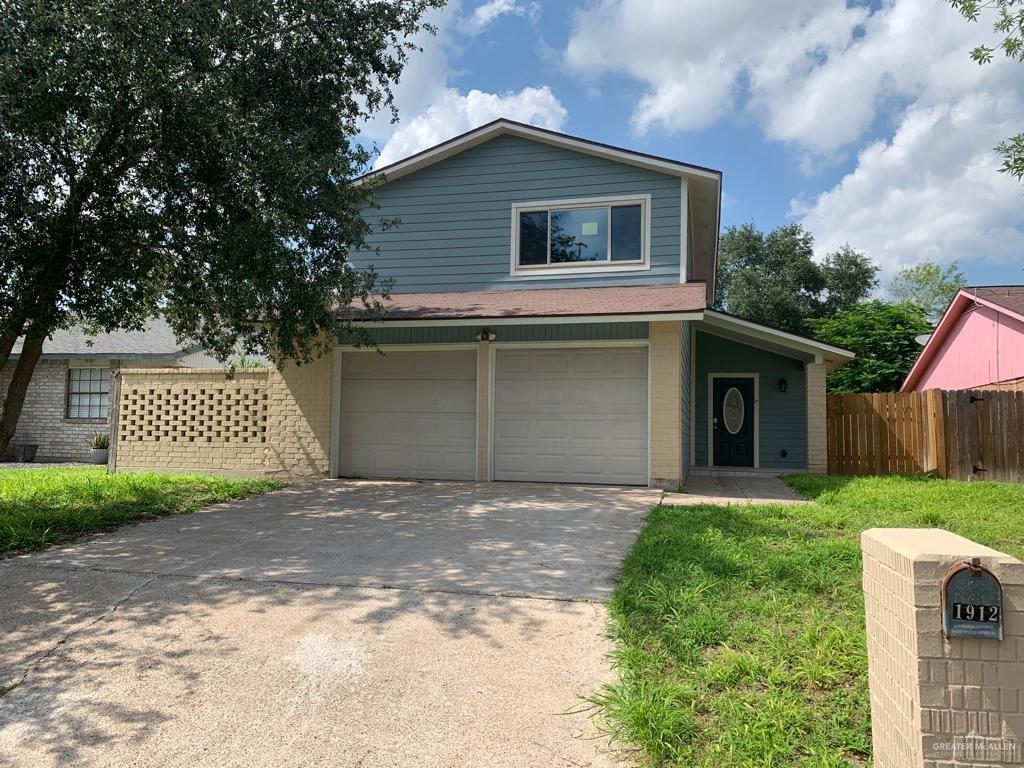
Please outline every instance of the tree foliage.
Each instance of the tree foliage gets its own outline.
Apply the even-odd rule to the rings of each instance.
[[[719,260],[715,307],[754,321],[798,333],[808,333],[810,319],[826,316],[851,307],[866,297],[877,284],[877,268],[866,256],[847,245],[828,255],[821,264],[814,261],[813,236],[798,223],[777,227],[766,235],[751,223],[727,228],[720,237]]]
[[[7,445],[44,338],[57,329],[81,322],[92,330],[135,329],[161,311],[179,337],[197,343],[226,360],[237,348],[281,362],[309,360],[321,340],[350,329],[334,310],[354,302],[375,308],[374,294],[384,288],[372,272],[360,273],[348,265],[348,252],[363,247],[370,227],[361,212],[372,202],[372,186],[351,183],[369,165],[370,153],[354,141],[362,122],[382,109],[393,109],[391,89],[404,67],[423,13],[442,0],[109,0],[10,0],[0,15],[0,367],[7,361],[16,337],[25,339],[0,418],[0,453]]]
[[[963,17],[972,22],[977,22],[984,11],[994,11],[993,30],[1002,38],[997,48],[1009,59],[1024,63],[1024,0],[950,0],[952,7],[959,11]],[[1024,182],[1024,133],[1020,133],[1000,143],[995,149],[1003,158],[1002,171]],[[975,47],[971,52],[971,58],[980,65],[991,63],[996,52],[996,47],[983,44]]]
[[[810,320],[810,326],[819,339],[854,351],[857,357],[828,374],[828,391],[833,392],[885,392],[898,390],[921,350],[915,338],[932,330],[922,308],[909,303],[891,304],[875,300],[858,303],[850,309],[838,312],[832,317]]]
[[[944,268],[934,262],[924,261],[918,264],[901,269],[892,279],[889,286],[889,294],[895,303],[911,303],[921,308],[929,320],[934,323],[938,321],[955,294],[968,283],[956,262]]]

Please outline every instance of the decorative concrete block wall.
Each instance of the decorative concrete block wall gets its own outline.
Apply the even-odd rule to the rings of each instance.
[[[271,393],[271,372],[266,369],[239,370],[233,379],[227,379],[223,370],[213,369],[158,368],[121,370],[115,430],[116,434],[112,463],[116,470],[138,470],[209,471],[236,474],[262,474],[265,470],[268,441],[268,415]]]
[[[875,768],[951,768],[958,766],[1024,765],[1024,562],[946,531],[934,529],[871,529],[862,534],[863,572],[868,646],[874,761]],[[943,637],[941,619],[941,584],[951,567],[975,557],[998,578],[1003,588],[1004,640]]]

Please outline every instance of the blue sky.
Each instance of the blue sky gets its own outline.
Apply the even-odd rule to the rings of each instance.
[[[724,172],[724,225],[752,221],[764,229],[799,220],[816,235],[821,255],[847,241],[881,263],[885,279],[901,266],[928,258],[945,264],[956,259],[973,284],[1024,283],[1024,186],[995,171],[1000,161],[991,148],[1000,139],[1024,129],[1024,65],[1002,60],[982,69],[969,60],[968,50],[991,35],[989,21],[971,26],[940,0],[896,0],[868,5],[826,0],[719,0],[710,3],[691,0],[455,0],[429,19],[439,28],[436,36],[424,35],[395,95],[402,119],[396,127],[378,119],[365,133],[382,148],[381,162],[389,162],[502,115],[600,141],[717,168]]]

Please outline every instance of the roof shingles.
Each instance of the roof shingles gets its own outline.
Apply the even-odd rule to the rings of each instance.
[[[591,288],[578,288],[393,294],[385,304],[387,311],[383,321],[408,320],[445,320],[464,319],[497,320],[507,318],[604,316],[693,312],[703,311],[706,304],[706,286],[702,281],[678,284]]]

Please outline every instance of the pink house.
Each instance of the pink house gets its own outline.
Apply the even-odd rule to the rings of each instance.
[[[901,387],[902,392],[922,391],[929,389],[955,390],[979,388],[1024,389],[1024,286],[987,286],[962,289],[956,294]]]

